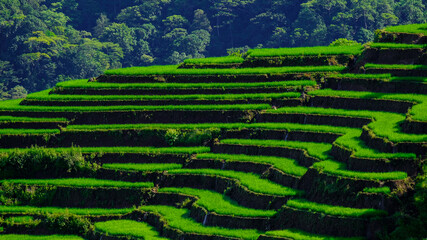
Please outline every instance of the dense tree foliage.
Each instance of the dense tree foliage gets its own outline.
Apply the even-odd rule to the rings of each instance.
[[[360,42],[365,42],[373,40],[375,29],[390,25],[427,22],[426,0],[244,0],[50,0],[0,0],[0,98],[19,98],[30,92],[51,87],[57,82],[69,79],[95,77],[107,69],[140,65],[163,64],[176,64],[187,58],[224,55],[232,48],[279,47],[326,45],[339,38],[343,38]]]

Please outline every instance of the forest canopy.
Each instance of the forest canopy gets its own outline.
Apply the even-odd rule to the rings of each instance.
[[[143,66],[157,64],[177,64],[186,59],[225,55],[229,52],[265,47],[292,47],[322,45],[328,45],[335,40],[341,38],[363,43],[374,40],[374,30],[392,25],[427,22],[426,0],[253,0],[60,0],[0,0],[0,99],[24,97],[26,93],[41,90],[52,87],[58,82],[67,80],[94,77],[109,69],[134,66]]]

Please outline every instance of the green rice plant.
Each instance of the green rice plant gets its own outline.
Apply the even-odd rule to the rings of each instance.
[[[65,118],[40,118],[24,117],[6,116],[0,116],[0,122],[4,123],[5,122],[67,122],[69,121]]]
[[[346,69],[346,67],[338,66],[306,66],[280,67],[258,68],[249,68],[227,69],[185,69],[179,68],[175,65],[167,65],[163,66],[135,67],[117,69],[113,69],[105,71],[105,75],[142,76],[165,75],[235,75],[244,75],[273,74],[296,73],[324,72],[338,72],[342,71]]]
[[[243,63],[244,59],[242,57],[232,56],[224,56],[222,57],[217,57],[201,58],[189,59],[185,59],[184,62],[186,64],[228,64],[239,63]]]
[[[219,193],[207,190],[196,189],[188,188],[161,188],[158,192],[173,193],[178,193],[198,197],[196,204],[206,209],[207,211],[216,213],[222,215],[228,215],[244,217],[271,217],[276,214],[276,211],[272,210],[256,209],[252,209],[244,207],[240,205],[235,201],[224,195]]]
[[[327,173],[332,175],[353,178],[371,180],[381,181],[382,180],[402,180],[408,177],[406,172],[401,172],[397,171],[393,172],[362,172],[346,170],[346,164],[330,160],[326,161],[319,162],[313,164],[313,168],[318,169],[319,171]]]
[[[390,187],[384,186],[386,187],[370,188],[364,188],[363,191],[365,193],[375,193],[386,194],[390,194],[391,192]]]
[[[393,77],[389,80],[392,82],[409,82],[426,83],[427,81],[427,77]]]
[[[371,209],[373,208],[367,209],[351,208],[347,207],[337,206],[317,203],[308,201],[304,199],[292,199],[287,201],[286,205],[290,207],[296,208],[298,209],[311,211],[323,213],[327,215],[341,216],[348,217],[369,217],[386,216],[389,214],[383,210]]]
[[[426,45],[416,44],[410,44],[392,43],[371,43],[368,45],[372,48],[392,49],[421,49],[427,47],[427,43]]]
[[[23,206],[10,206],[0,205],[0,214],[18,213],[21,214],[35,214],[39,213],[43,214],[47,213],[52,214],[56,214],[69,213],[77,215],[91,216],[108,215],[123,215],[132,212],[136,208],[124,208],[120,209],[108,208],[69,208],[49,207],[45,207]]]
[[[217,227],[209,226],[205,226],[197,222],[190,217],[190,211],[186,209],[178,209],[173,207],[167,206],[141,206],[140,209],[141,210],[160,214],[166,220],[168,225],[173,228],[180,230],[186,233],[195,233],[205,235],[214,235],[231,237],[240,238],[238,239],[256,240],[262,232],[258,230],[252,229],[232,229]]]
[[[110,164],[103,164],[102,167],[108,169],[118,169],[125,170],[138,171],[147,172],[162,171],[166,171],[174,169],[178,169],[182,168],[182,164],[178,164],[170,163],[169,164],[163,163],[144,164],[124,163],[114,163]]]
[[[317,83],[311,80],[305,80],[270,82],[240,82],[218,83],[212,83],[208,82],[204,83],[113,83],[93,82],[89,82],[86,80],[73,80],[71,81],[61,82],[56,85],[57,88],[71,88],[94,89],[187,89],[191,89],[198,88],[203,89],[222,88],[226,89],[233,88],[249,88],[272,87],[281,87],[304,86],[315,86]],[[27,95],[31,97],[38,93],[34,93],[29,95]]]
[[[268,236],[274,236],[292,239],[295,240],[362,240],[366,238],[362,237],[338,237],[319,235],[302,231],[297,229],[284,229],[286,230],[281,230],[267,231],[265,234]]]
[[[102,179],[80,178],[63,178],[61,179],[14,179],[0,180],[0,183],[29,184],[27,185],[48,185],[59,186],[82,187],[105,187],[126,188],[150,188],[154,186],[154,184],[150,182],[130,182],[107,180]]]
[[[228,144],[251,145],[259,146],[276,147],[284,147],[301,149],[306,150],[309,155],[314,157],[320,160],[325,160],[330,159],[329,153],[333,145],[326,143],[303,142],[293,141],[270,140],[248,139],[223,139],[220,143]]]
[[[149,100],[234,100],[257,99],[263,100],[274,99],[293,98],[297,98],[301,97],[301,93],[297,92],[271,93],[257,93],[235,94],[210,94],[204,95],[200,94],[172,95],[110,95],[106,96],[102,95],[73,95],[51,94],[47,92],[42,94],[38,93],[27,96],[26,100],[53,101],[51,100],[62,101],[103,101],[120,100],[122,101],[127,100],[138,101],[144,100],[148,101]]]
[[[329,77],[340,78],[359,79],[382,79],[386,80],[391,78],[392,77],[391,74],[360,74],[347,73],[343,74],[333,74],[329,75]]]
[[[357,55],[362,53],[363,47],[362,45],[356,45],[354,46],[324,46],[310,47],[288,48],[274,48],[268,49],[270,48],[258,49],[252,49],[248,51],[248,57],[269,57],[292,56],[301,56],[299,55],[305,56],[340,55]]]
[[[219,110],[223,111],[232,110],[236,111],[243,110],[261,110],[271,108],[269,104],[246,104],[224,105],[173,105],[151,106],[141,106],[137,105],[123,106],[88,106],[90,107],[82,106],[63,106],[59,107],[43,106],[32,106],[18,105],[22,101],[19,99],[17,100],[12,100],[2,101],[0,104],[0,111],[9,111],[32,112],[101,112],[124,111],[193,111],[200,111]]]
[[[386,28],[385,27],[385,31],[391,32],[402,33],[407,33],[422,34],[427,35],[427,24],[411,24],[409,25],[390,26]]]
[[[153,154],[191,154],[209,152],[211,148],[207,147],[166,147],[162,148],[148,147],[85,147],[80,149],[82,153],[129,153]],[[45,148],[51,150],[62,151],[69,150],[69,148]],[[0,152],[12,152],[17,149],[5,149],[0,148]],[[22,151],[28,151],[31,149],[19,149]]]
[[[33,235],[15,234],[7,234],[3,235],[0,235],[0,239],[3,240],[84,240],[84,239],[78,236],[68,235]]]
[[[31,216],[11,216],[13,217],[9,217],[4,220],[6,222],[13,223],[24,224],[28,223],[32,223],[36,220],[33,219],[35,218]]]
[[[240,182],[241,185],[246,187],[251,191],[264,194],[283,196],[293,196],[300,195],[303,193],[301,191],[297,190],[277,184],[266,179],[262,179],[259,175],[251,173],[246,173],[228,170],[206,169],[175,169],[168,171],[168,174],[186,174],[218,176],[228,178],[235,179]]]
[[[276,168],[284,172],[284,173],[299,177],[304,175],[307,171],[307,168],[298,165],[297,161],[291,159],[278,157],[266,156],[252,156],[244,155],[222,154],[205,153],[201,154],[197,154],[196,159],[212,159],[224,161],[229,162],[246,162],[263,163],[270,164]]]
[[[364,69],[392,69],[413,70],[427,70],[427,65],[411,65],[393,64],[382,64],[366,63],[364,67],[366,68]]]
[[[155,228],[143,222],[139,222],[131,220],[112,220],[104,222],[98,222],[94,224],[96,230],[107,234],[113,236],[128,236],[146,239],[155,240],[166,240],[167,238],[161,237]]]
[[[0,135],[44,135],[59,134],[61,130],[57,129],[0,129]]]
[[[373,121],[367,126],[378,136],[386,138],[394,142],[425,142],[427,138],[427,134],[409,134],[401,132],[399,124],[405,120],[405,116],[400,114],[394,113],[376,111],[358,110],[337,109],[327,108],[305,107],[284,107],[276,110],[274,109],[268,110],[265,112],[282,114],[285,113],[297,113],[304,114],[325,115],[338,116],[355,117],[373,119]]]

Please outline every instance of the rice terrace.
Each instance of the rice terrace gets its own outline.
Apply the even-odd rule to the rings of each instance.
[[[388,27],[377,32],[373,43],[342,46],[252,49],[242,56],[235,56],[189,59],[178,65],[153,66],[112,69],[95,78],[60,82],[51,89],[30,94],[25,98],[0,102],[0,224],[0,240],[158,239],[195,240],[255,239],[264,240],[286,239],[303,240],[405,239],[406,233],[424,227],[427,219],[425,163],[427,148],[427,23]]]

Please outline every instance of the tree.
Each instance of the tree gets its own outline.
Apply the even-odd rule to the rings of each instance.
[[[190,27],[190,31],[201,30],[205,30],[209,32],[213,31],[212,30],[211,24],[207,16],[203,10],[202,9],[198,9],[194,11],[194,16],[193,21]]]
[[[110,22],[108,18],[105,14],[101,14],[99,18],[96,21],[96,25],[93,29],[93,33],[94,37],[99,38],[104,32],[105,28],[109,26],[110,24]]]
[[[426,21],[427,19],[427,15],[425,5],[422,1],[423,0],[400,0],[397,4],[396,10],[397,14],[397,15],[400,19],[402,24],[418,23],[422,23]]]

